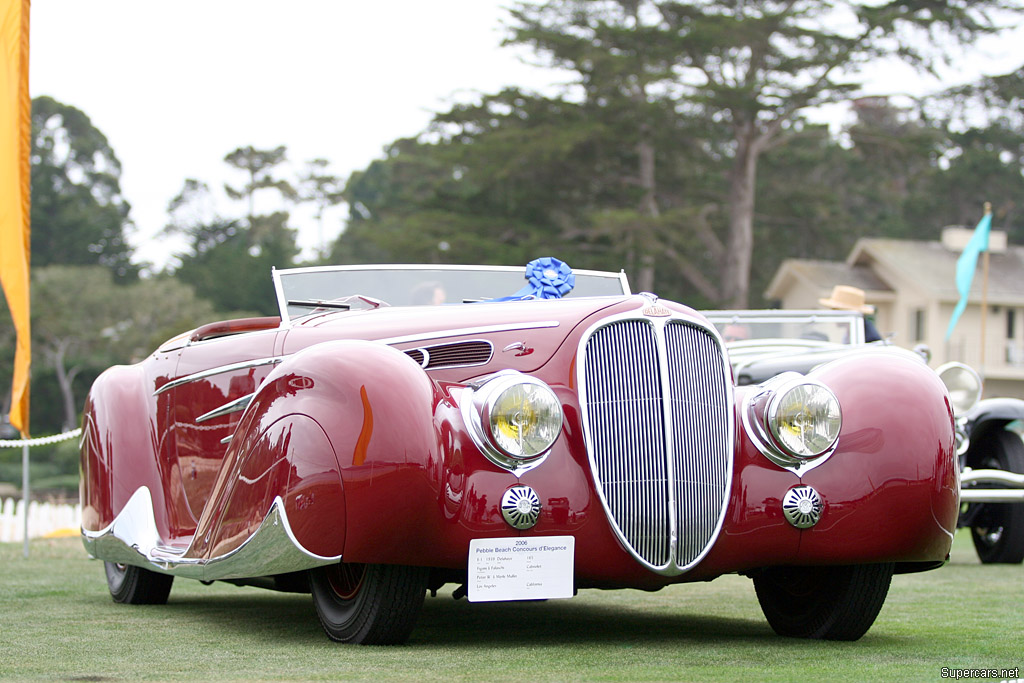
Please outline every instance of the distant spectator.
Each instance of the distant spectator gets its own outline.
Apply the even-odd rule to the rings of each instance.
[[[865,303],[865,292],[858,288],[845,285],[835,285],[829,298],[825,299],[819,299],[819,304],[832,309],[859,312],[863,314],[863,322],[866,342],[880,341],[882,338],[874,324],[867,316],[874,313],[876,307]]]
[[[432,281],[426,281],[418,284],[412,291],[412,303],[415,305],[440,305],[446,303],[446,292],[440,282]]]
[[[735,323],[732,323],[725,326],[722,331],[722,335],[725,342],[732,342],[746,340],[750,338],[750,331],[748,327],[744,325]]]

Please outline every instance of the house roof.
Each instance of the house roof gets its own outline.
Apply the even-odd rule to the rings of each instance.
[[[912,287],[939,301],[954,303],[960,299],[955,283],[956,265],[961,253],[948,249],[937,241],[918,241],[877,238],[866,238],[858,241],[845,262],[799,259],[788,259],[780,266],[765,293],[766,298],[778,299],[798,281],[805,286],[812,286],[821,291],[829,291],[834,284],[847,284],[866,290],[869,300],[877,301],[892,298],[897,288]],[[1009,244],[1004,252],[989,254],[988,300],[990,304],[1024,306],[1024,247]],[[982,267],[980,258],[970,296],[970,301],[980,301],[982,294]],[[890,274],[890,282],[883,278],[884,273]]]
[[[852,265],[846,262],[803,259],[786,259],[777,271],[765,293],[766,299],[780,299],[793,286],[794,280],[805,287],[811,287],[824,296],[837,284],[850,285],[864,290],[874,300],[891,297],[893,293],[892,288],[887,284],[867,265]]]
[[[932,297],[945,302],[957,302],[960,297],[955,281],[957,262],[962,253],[948,249],[937,241],[916,241],[872,238],[859,240],[847,260],[848,265],[869,265],[874,260],[891,272],[898,272],[903,284],[910,284]],[[988,299],[991,304],[1020,305],[1024,302],[1024,247],[1007,245],[1005,252],[989,253]],[[982,294],[982,261],[979,257],[969,300],[980,301]]]

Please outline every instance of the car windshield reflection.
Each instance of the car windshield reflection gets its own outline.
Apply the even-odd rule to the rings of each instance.
[[[320,310],[353,310],[377,308],[383,306],[416,306],[471,303],[504,297],[514,294],[526,284],[522,267],[485,266],[481,267],[459,266],[413,267],[393,266],[335,266],[331,267],[275,270],[274,279],[283,319],[293,319]],[[617,273],[575,270],[575,287],[566,297],[616,296],[630,293],[624,277]]]
[[[703,312],[715,326],[727,344],[741,346],[753,345],[762,340],[794,340],[806,342],[805,346],[813,346],[817,343],[847,345],[864,343],[862,319],[858,314],[840,311],[805,311],[763,310],[759,311],[709,311]]]

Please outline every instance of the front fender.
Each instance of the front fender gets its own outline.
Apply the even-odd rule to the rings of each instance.
[[[964,415],[965,421],[965,430],[969,439],[981,439],[992,430],[1001,430],[1009,423],[1016,420],[1024,420],[1024,401],[1013,398],[993,398],[979,401],[973,408]]]
[[[936,374],[921,362],[879,354],[828,364],[812,374],[832,388],[843,408],[843,425],[837,451],[827,462],[803,476],[803,482],[815,487],[824,497],[826,508],[818,525],[808,530],[801,539],[800,556],[807,562],[844,561],[940,562],[949,553],[959,508],[959,482],[952,407],[945,388]]]
[[[314,345],[286,359],[268,375],[241,419],[196,536],[212,539],[203,553],[214,558],[230,551],[257,528],[276,496],[281,498],[296,541],[305,549],[323,557],[361,555],[371,543],[375,549],[401,543],[436,497],[436,476],[430,476],[431,467],[439,467],[438,449],[432,417],[437,391],[425,372],[406,355],[382,344],[349,340]]]

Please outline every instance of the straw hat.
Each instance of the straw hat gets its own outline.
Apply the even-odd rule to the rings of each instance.
[[[828,299],[819,299],[819,303],[824,306],[834,309],[856,311],[866,314],[870,314],[875,311],[875,307],[865,303],[865,292],[859,288],[843,285],[838,285],[833,288],[831,295]]]

